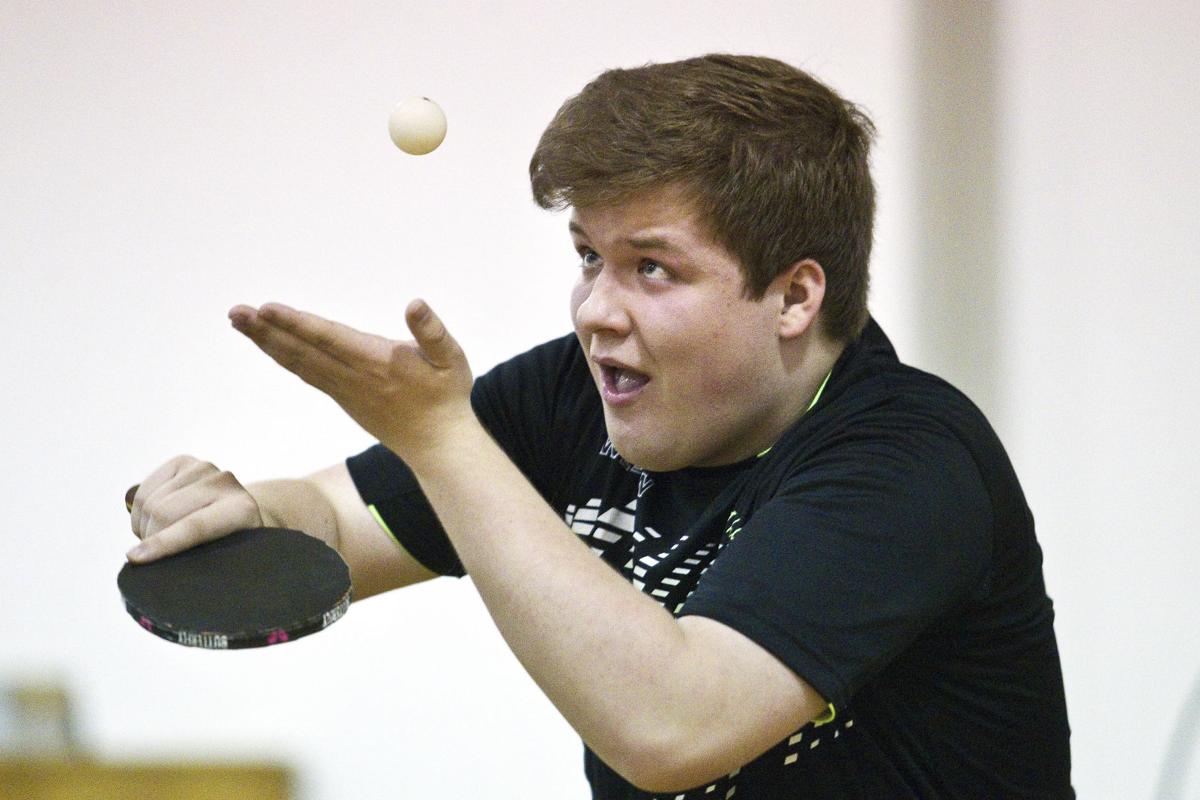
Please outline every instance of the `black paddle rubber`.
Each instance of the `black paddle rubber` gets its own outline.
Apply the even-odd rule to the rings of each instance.
[[[128,612],[145,630],[180,645],[219,649],[235,649],[266,646],[294,640],[326,628],[346,613],[351,600],[351,583],[348,567],[337,552],[321,541],[297,531],[277,528],[261,528],[240,531],[154,562],[138,565],[126,562],[118,576],[118,586]]]

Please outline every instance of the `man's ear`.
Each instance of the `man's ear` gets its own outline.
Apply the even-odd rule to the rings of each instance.
[[[778,289],[782,292],[783,304],[779,321],[779,330],[781,338],[790,339],[799,337],[813,326],[822,307],[825,295],[826,285],[824,270],[816,260],[806,259],[794,264],[776,278],[779,283]]]

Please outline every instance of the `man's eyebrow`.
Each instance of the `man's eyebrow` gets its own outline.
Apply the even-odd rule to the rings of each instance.
[[[644,237],[632,237],[625,240],[627,244],[636,249],[643,250],[659,250],[677,253],[683,252],[678,246],[666,239],[654,236],[648,236]]]
[[[646,250],[654,249],[679,253],[683,252],[681,248],[668,240],[657,236],[637,236],[624,239],[625,243],[635,249]],[[571,220],[568,225],[569,232],[577,236],[588,238],[586,231],[576,221]]]

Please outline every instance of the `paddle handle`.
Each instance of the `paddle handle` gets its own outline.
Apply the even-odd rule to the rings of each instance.
[[[131,512],[134,498],[141,484],[135,484],[127,490],[125,497],[125,504],[127,512]]]

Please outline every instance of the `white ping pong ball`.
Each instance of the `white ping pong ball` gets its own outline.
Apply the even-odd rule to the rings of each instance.
[[[443,142],[447,128],[446,118],[440,107],[433,101],[425,97],[411,97],[402,101],[394,108],[389,117],[388,126],[390,136],[395,145],[405,152],[414,155],[424,155],[436,149]]]

